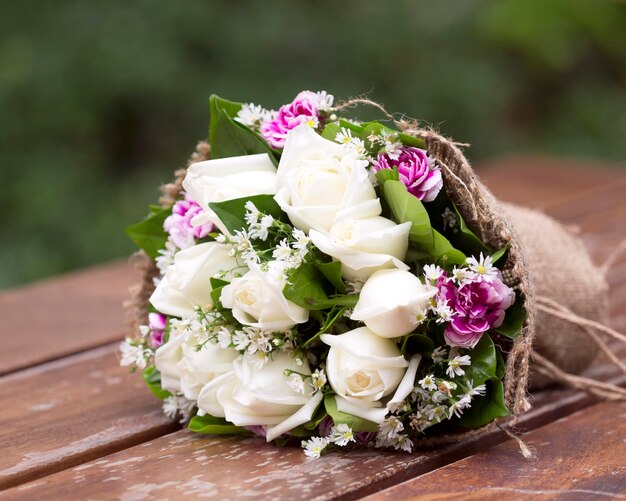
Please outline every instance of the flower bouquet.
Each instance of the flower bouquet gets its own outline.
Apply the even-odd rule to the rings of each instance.
[[[336,107],[327,92],[303,92],[276,112],[211,96],[209,142],[200,144],[187,169],[177,172],[177,181],[164,187],[164,196],[147,218],[126,230],[143,252],[144,280],[136,291],[131,305],[138,335],[123,342],[121,363],[141,370],[148,387],[162,400],[165,413],[187,423],[191,431],[207,434],[255,433],[278,444],[299,440],[310,457],[356,445],[411,451],[415,446],[458,440],[507,416],[515,416],[529,407],[526,396],[533,327],[533,295],[520,243],[503,212],[477,179],[458,148],[452,142],[403,120],[389,125],[346,118],[351,102]]]

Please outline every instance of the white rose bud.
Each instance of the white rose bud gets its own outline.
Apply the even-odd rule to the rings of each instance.
[[[182,392],[185,397],[192,400],[197,399],[201,389],[208,383],[217,377],[232,370],[232,362],[240,355],[235,349],[229,348],[223,349],[219,345],[209,342],[204,344],[200,350],[195,350],[198,343],[198,337],[194,335],[187,337],[181,335],[171,338],[156,350],[155,357],[155,365],[161,374],[161,386],[165,389],[172,392]]]
[[[437,294],[437,288],[432,286],[423,284],[418,277],[407,271],[393,269],[377,271],[368,279],[361,291],[359,299],[350,318],[356,320],[364,322],[366,326],[379,336],[387,338],[392,338],[405,335],[413,331],[421,321],[420,316],[425,314],[431,298]]]
[[[211,202],[221,202],[234,199],[264,194],[274,195],[277,190],[276,168],[266,153],[261,154],[224,158],[209,160],[192,164],[188,169],[187,174],[183,182],[183,187],[188,196],[206,210],[193,218],[192,224],[198,226],[210,221],[217,225],[223,233],[228,234],[221,222],[214,212],[208,207]]]
[[[291,370],[303,374],[311,374],[310,368],[306,362],[299,366],[293,357],[283,352],[275,352],[268,362],[260,367],[256,364],[249,362],[245,356],[241,356],[233,362],[233,370],[203,387],[198,399],[198,407],[214,417],[223,417],[237,426],[266,426],[266,438],[268,442],[298,426],[309,421],[323,398],[323,394],[318,391],[312,397],[314,390],[308,378],[304,383],[305,389],[304,393],[297,392],[289,383],[289,376],[285,375],[285,370]]]
[[[380,215],[381,207],[367,171],[367,161],[361,160],[352,152],[343,146],[323,138],[305,124],[289,130],[277,173],[279,189],[275,197],[276,201],[288,215],[293,225],[307,233],[311,228],[320,231],[328,231],[342,211],[351,210],[365,202],[369,207],[370,216]]]
[[[224,307],[232,310],[233,315],[240,323],[271,331],[285,331],[298,324],[306,322],[309,317],[309,311],[286,299],[282,292],[282,284],[272,280],[264,273],[258,270],[250,270],[244,276],[234,279],[222,289],[221,302]]]
[[[342,274],[348,281],[364,281],[376,271],[381,269],[396,268],[408,270],[408,266],[403,263],[408,247],[408,239],[411,223],[396,224],[391,220],[378,216],[361,219],[352,219],[337,221],[326,234],[311,229],[310,237],[315,246],[325,253],[333,257],[342,263]]]
[[[211,291],[210,279],[222,271],[227,271],[226,280],[231,276],[230,271],[236,269],[241,272],[241,268],[235,258],[228,255],[229,250],[227,246],[213,242],[207,242],[180,251],[175,254],[174,263],[167,268],[165,275],[150,298],[150,302],[159,312],[177,317],[192,318],[197,317],[193,307],[197,305],[204,307],[211,303],[210,295]]]
[[[361,417],[370,421],[380,423],[388,412],[379,400],[394,392],[403,378],[409,363],[402,355],[396,344],[391,340],[379,337],[366,327],[361,327],[340,335],[322,334],[321,341],[330,346],[326,363],[326,371],[329,383],[337,395],[336,399],[339,410]]]

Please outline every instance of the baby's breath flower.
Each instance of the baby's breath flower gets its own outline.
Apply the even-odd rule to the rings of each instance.
[[[382,421],[379,425],[379,429],[378,434],[388,439],[391,439],[404,430],[404,425],[398,418],[394,416],[390,416]]]
[[[292,372],[289,376],[288,385],[296,392],[301,394],[305,394],[305,382],[303,378],[300,374]]]
[[[433,284],[443,275],[443,270],[439,266],[432,264],[424,265],[423,269],[425,277],[428,280]]]
[[[253,129],[259,127],[261,123],[272,118],[274,112],[265,109],[259,105],[252,103],[245,103],[238,112],[234,120],[247,126]]]
[[[456,214],[447,207],[446,207],[444,211],[441,216],[443,220],[443,224],[444,228],[448,227],[451,229],[453,228],[457,225],[457,221]]]
[[[437,388],[437,384],[435,378],[433,374],[428,374],[422,379],[418,381],[418,383],[423,389],[428,390],[436,390]]]
[[[341,447],[346,446],[350,442],[355,442],[354,434],[351,428],[345,423],[341,423],[331,429],[330,436],[330,441],[336,445]]]
[[[491,282],[498,277],[498,270],[493,264],[491,256],[483,256],[482,251],[478,260],[473,256],[467,258],[466,262],[468,265],[469,269],[476,273],[477,275],[482,277],[486,282]]]
[[[446,374],[451,378],[458,376],[462,376],[466,373],[461,367],[471,365],[471,360],[469,355],[464,355],[462,356],[456,356],[452,359],[448,361],[448,366],[446,370]]]
[[[447,351],[445,347],[441,346],[442,347],[438,347],[432,352],[431,357],[434,363],[438,364],[444,361],[444,360],[447,355]]]
[[[473,387],[473,380],[469,380],[467,383],[466,388],[466,392],[470,397],[475,396],[481,396],[485,395],[486,391],[486,387],[484,384],[478,385],[480,386]]]
[[[311,383],[314,388],[314,391],[318,391],[322,389],[327,382],[327,378],[324,370],[320,369],[316,369],[311,375]]]
[[[329,443],[328,439],[323,437],[312,437],[308,440],[303,440],[301,443],[303,449],[306,456],[314,458],[319,458],[324,452]]]
[[[451,280],[456,283],[460,286],[471,283],[475,280],[476,274],[467,268],[459,268],[455,266],[452,272]]]

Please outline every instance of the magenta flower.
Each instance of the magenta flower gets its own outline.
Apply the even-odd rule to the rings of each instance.
[[[197,215],[203,211],[199,204],[187,197],[185,199],[177,201],[172,208],[172,214],[165,219],[164,224],[164,230],[169,234],[171,239],[179,249],[184,249],[190,247],[195,244],[195,239],[203,238],[211,232],[213,228],[213,224],[209,222],[203,224],[199,226],[193,226],[191,221]]]
[[[501,326],[505,316],[505,310],[511,306],[515,299],[515,292],[502,282],[500,271],[497,276],[490,282],[485,281],[483,277],[479,276],[469,283],[464,284],[457,287],[452,281],[444,276],[440,277],[437,284],[439,291],[438,301],[445,300],[454,313],[452,319],[445,328],[444,335],[446,342],[451,346],[457,346],[465,348],[473,348],[478,342],[486,331]]]
[[[425,202],[429,202],[434,200],[443,186],[442,176],[439,168],[434,165],[434,160],[430,158],[425,150],[414,147],[401,147],[400,152],[397,159],[393,159],[387,154],[379,154],[377,159],[373,165],[374,171],[376,172],[382,169],[389,169],[398,168],[399,177],[401,182],[407,186],[408,191],[419,199]]]
[[[314,127],[318,125],[320,116],[320,107],[324,107],[324,103],[320,102],[321,94],[309,91],[303,91],[298,94],[292,103],[281,106],[273,118],[263,122],[260,128],[260,132],[264,139],[274,148],[283,148],[285,143],[288,132],[303,123],[309,123]]]
[[[153,348],[159,348],[163,343],[163,339],[167,321],[167,316],[159,313],[149,313],[148,318],[150,333],[150,343]]]

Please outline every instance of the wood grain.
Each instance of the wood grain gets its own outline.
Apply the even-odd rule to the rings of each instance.
[[[523,439],[537,451],[537,461],[528,461],[522,458],[515,443],[510,441],[399,485],[365,498],[369,501],[405,499],[417,500],[426,499],[490,500],[531,498],[540,500],[555,499],[580,500],[626,498],[626,403],[600,403],[526,434]]]
[[[107,346],[0,378],[0,443],[2,447],[0,458],[0,489],[42,476],[113,452],[174,430],[179,428],[162,414],[159,402],[145,387],[139,375],[129,374],[127,369],[118,366],[115,350],[118,346]]]
[[[0,375],[108,343],[122,338],[126,332],[122,303],[128,296],[128,287],[137,281],[137,273],[125,262],[117,262],[0,293],[0,317],[2,321],[2,349],[0,353]]]

